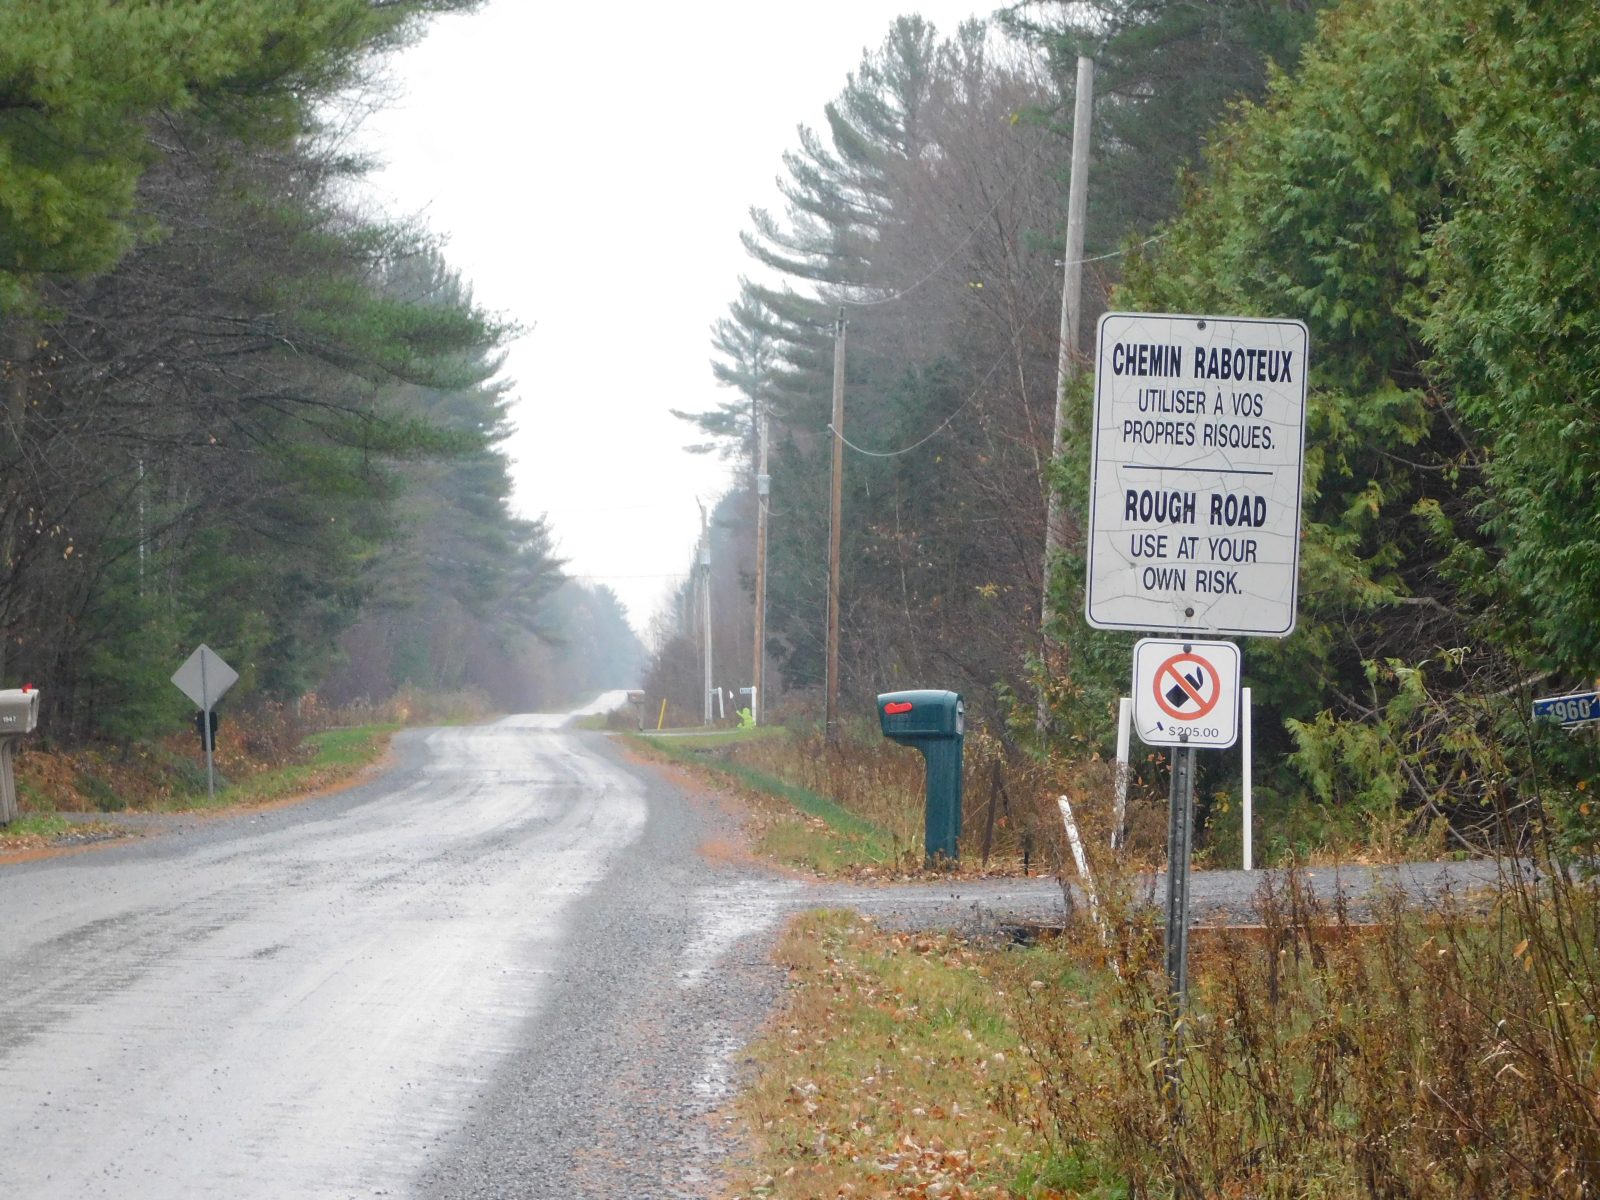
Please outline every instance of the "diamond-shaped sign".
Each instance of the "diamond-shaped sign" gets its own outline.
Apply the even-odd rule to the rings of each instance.
[[[207,646],[202,643],[171,678],[173,683],[203,711],[208,711],[239,678],[238,673]]]

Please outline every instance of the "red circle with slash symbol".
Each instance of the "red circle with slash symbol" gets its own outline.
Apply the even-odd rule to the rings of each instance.
[[[1214,709],[1221,695],[1220,676],[1215,667],[1206,659],[1195,653],[1179,653],[1165,660],[1156,671],[1153,688],[1156,701],[1160,709],[1176,721],[1191,722],[1203,718]],[[1169,702],[1168,691],[1182,692],[1181,698]],[[1191,667],[1190,674],[1199,674],[1199,682],[1194,682],[1185,672],[1185,667]],[[1203,692],[1208,679],[1210,686],[1209,698]],[[1187,709],[1192,701],[1193,711]]]

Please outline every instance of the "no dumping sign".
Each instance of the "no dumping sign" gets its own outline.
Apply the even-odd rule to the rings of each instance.
[[[1240,655],[1238,646],[1229,642],[1189,642],[1160,639],[1143,639],[1135,645],[1132,718],[1134,731],[1143,743],[1153,746],[1182,746],[1221,749],[1232,746],[1238,738]]]

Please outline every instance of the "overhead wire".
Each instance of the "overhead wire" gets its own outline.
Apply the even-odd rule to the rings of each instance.
[[[999,369],[1016,349],[1016,336],[1013,336],[1011,344],[995,361],[962,403],[930,432],[908,445],[894,451],[875,451],[856,445],[829,423],[826,429],[845,446],[860,455],[876,458],[892,458],[908,453],[922,446],[947,429],[963,411],[976,400]],[[1166,233],[1151,236],[1136,245],[1062,266],[1101,261],[1126,254],[1163,239]],[[1036,315],[1045,301],[1054,295],[1054,287],[1040,298],[1026,314],[1029,320]]]
[[[969,229],[957,245],[928,271],[912,283],[888,295],[867,299],[854,299],[842,296],[836,298],[836,302],[844,306],[859,308],[873,307],[898,301],[937,277],[966,247],[1020,181],[1023,173],[1044,148],[1042,142],[1031,150],[985,212]],[[975,388],[960,405],[933,430],[909,445],[893,451],[874,451],[854,444],[829,423],[826,429],[852,451],[867,457],[892,458],[915,450],[945,430],[977,397],[1009,355],[1009,349],[988,370]],[[1056,264],[1063,269],[1116,258],[1162,240],[1167,233],[1159,233],[1133,245],[1099,255]],[[1036,304],[1027,316],[1034,316],[1040,305]]]

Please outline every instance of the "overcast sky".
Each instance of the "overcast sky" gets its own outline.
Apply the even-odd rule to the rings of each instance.
[[[516,434],[509,443],[520,515],[547,514],[568,573],[614,587],[640,633],[690,562],[700,523],[695,497],[711,499],[729,487],[729,465],[682,451],[696,432],[667,410],[711,407],[720,397],[709,368],[709,328],[736,296],[738,276],[752,270],[738,239],[752,203],[773,206],[782,153],[796,145],[798,124],[817,125],[868,45],[877,47],[897,14],[919,11],[945,34],[992,5],[961,0],[827,0],[578,6],[497,0],[473,15],[438,19],[425,39],[391,61],[388,106],[366,120],[356,140],[385,164],[369,178],[372,198],[397,215],[421,214],[484,306],[518,321],[527,331],[512,347],[505,373],[514,380]]]

